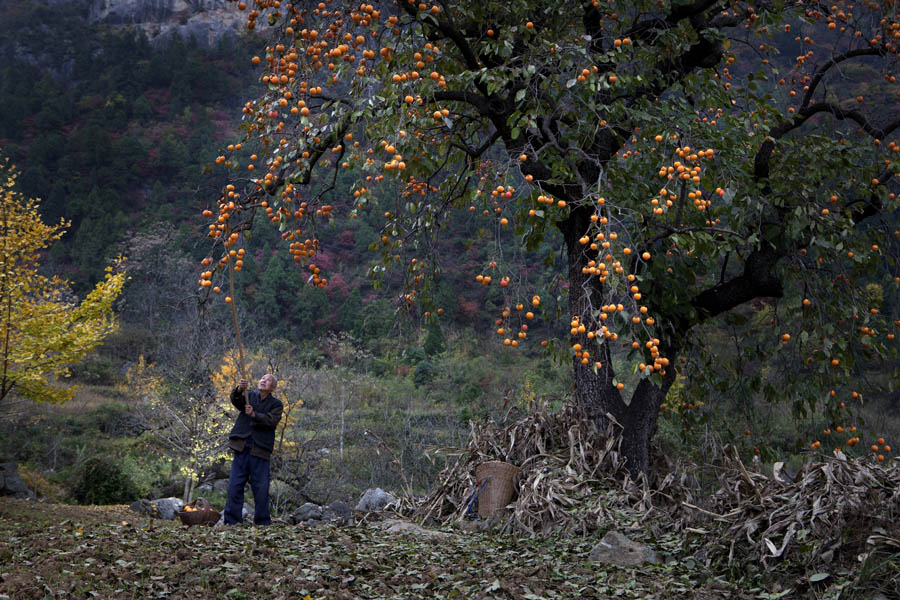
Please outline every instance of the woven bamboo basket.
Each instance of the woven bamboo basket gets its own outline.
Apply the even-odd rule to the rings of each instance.
[[[478,516],[483,517],[489,517],[497,510],[507,505],[513,497],[517,489],[518,478],[522,470],[511,464],[500,461],[487,461],[478,466],[476,470],[476,478],[481,485],[481,489],[478,496]]]
[[[197,498],[178,513],[178,515],[183,524],[188,526],[197,525],[212,525],[219,521],[220,515],[204,498]]]

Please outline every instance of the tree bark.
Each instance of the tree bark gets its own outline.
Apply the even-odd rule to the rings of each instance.
[[[193,476],[188,475],[185,480],[183,491],[183,500],[185,504],[189,504],[192,500],[191,498],[193,491]]]

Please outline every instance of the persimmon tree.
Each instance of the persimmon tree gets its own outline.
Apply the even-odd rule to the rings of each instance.
[[[65,221],[52,226],[42,222],[38,201],[24,197],[16,188],[17,170],[6,160],[0,166],[0,176],[3,180],[0,196],[0,402],[13,392],[34,401],[61,403],[73,398],[76,387],[62,385],[60,381],[69,375],[69,367],[80,360],[100,343],[116,326],[112,305],[121,292],[125,279],[125,272],[112,266],[107,268],[105,278],[79,303],[64,280],[56,276],[46,276],[39,271],[40,253],[61,237],[68,225]]]
[[[568,258],[559,289],[564,289],[576,402],[602,426],[614,418],[622,428],[622,449],[632,473],[646,472],[660,408],[679,372],[692,384],[705,367],[704,325],[737,314],[752,300],[797,302],[797,315],[786,324],[773,319],[770,345],[759,353],[791,352],[798,374],[777,395],[800,404],[841,401],[825,393],[847,379],[859,352],[896,356],[890,322],[865,291],[865,284],[896,285],[897,130],[900,125],[897,70],[900,26],[894,2],[688,0],[549,2],[530,0],[425,3],[416,1],[295,3],[261,0],[236,6],[269,42],[260,58],[264,93],[244,105],[244,135],[216,160],[234,174],[216,206],[205,212],[214,246],[199,284],[213,292],[215,271],[243,263],[242,237],[259,217],[278,223],[290,253],[310,269],[310,284],[326,286],[327,274],[316,264],[317,228],[375,210],[384,223],[375,252],[407,273],[402,300],[430,311],[428,283],[440,269],[439,232],[455,210],[484,222],[505,245],[531,249],[553,238]],[[526,327],[544,303],[527,279],[497,255],[475,276],[482,285],[500,285],[507,301],[496,330],[510,351],[530,342]],[[629,351],[634,374],[614,373],[612,355]],[[345,212],[325,202],[331,192],[351,199]],[[349,175],[357,182],[349,189],[336,188]],[[729,326],[747,326],[735,317]]]

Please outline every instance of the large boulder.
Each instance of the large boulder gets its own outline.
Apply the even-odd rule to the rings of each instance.
[[[179,35],[185,40],[193,38],[198,45],[212,49],[223,39],[236,37],[246,19],[242,20],[243,14],[238,11],[230,10],[227,0],[90,0],[88,18],[91,23],[99,23],[112,26],[134,26],[139,27],[154,45],[164,39],[169,39],[174,35]]]
[[[366,490],[356,506],[356,510],[371,511],[379,511],[383,510],[385,506],[397,500],[394,496],[384,491],[380,488]]]
[[[184,503],[181,499],[174,497],[170,497],[153,500],[151,501],[157,508],[159,512],[160,518],[167,520],[173,520],[177,517],[177,513],[181,511],[184,507]]]
[[[608,563],[623,567],[637,567],[646,563],[657,564],[661,562],[655,551],[648,547],[633,541],[620,532],[610,530],[590,552],[589,557],[592,562]]]
[[[16,463],[7,463],[0,465],[0,496],[12,496],[16,498],[33,498],[34,494],[30,489],[18,475]]]
[[[352,513],[348,504],[341,501],[334,501],[326,507],[322,507],[313,503],[307,503],[303,505],[296,510],[288,517],[288,521],[293,524],[300,524],[311,527],[329,524],[338,525],[345,525],[350,524],[353,520]]]

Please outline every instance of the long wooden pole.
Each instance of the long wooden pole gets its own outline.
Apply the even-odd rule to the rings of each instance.
[[[243,348],[236,312],[235,301],[236,301],[234,285],[234,257],[231,256],[227,246],[225,246],[227,261],[229,264],[228,270],[229,274],[229,292],[231,300],[230,303],[239,354],[241,374],[241,378],[247,379]],[[249,401],[248,390],[244,388],[243,393],[245,404],[245,408]],[[231,230],[228,227],[226,234]]]
[[[243,348],[236,314],[235,301],[234,278],[234,259],[228,254],[229,272],[229,290],[231,301],[231,309],[239,354],[241,373],[242,378],[246,378],[246,371]]]

